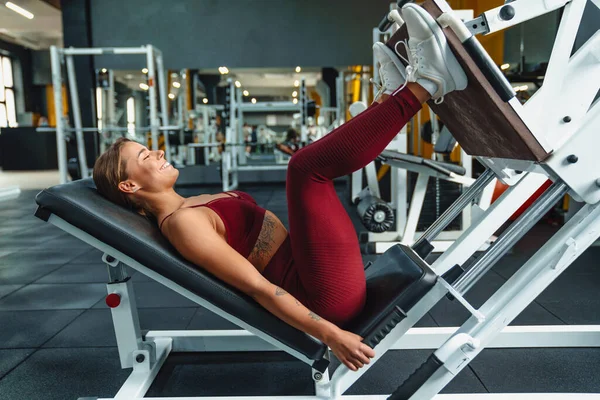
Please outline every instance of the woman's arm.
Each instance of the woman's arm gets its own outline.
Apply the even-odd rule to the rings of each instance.
[[[278,318],[329,345],[338,358],[353,371],[369,362],[369,358],[374,356],[373,350],[362,343],[359,336],[342,330],[333,324],[323,319],[308,309],[284,290],[274,285],[261,275],[253,265],[227,244],[216,231],[208,215],[197,210],[190,209],[180,211],[171,217],[169,233],[170,241],[187,260],[202,267],[218,278],[250,296]]]

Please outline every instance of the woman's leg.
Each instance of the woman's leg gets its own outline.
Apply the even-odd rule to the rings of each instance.
[[[318,141],[298,151],[290,160],[287,177],[287,195],[291,243],[298,277],[304,293],[292,293],[314,312],[335,323],[342,324],[361,312],[365,299],[365,277],[362,259],[355,229],[336,192],[332,180],[360,169],[376,158],[421,107],[422,99],[418,99],[409,88],[405,88],[382,103],[369,109]]]

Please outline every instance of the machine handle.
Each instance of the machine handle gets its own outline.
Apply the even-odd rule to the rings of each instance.
[[[411,398],[421,386],[430,379],[437,370],[443,366],[443,364],[433,353],[424,363],[408,377],[404,383],[397,388],[387,400],[407,400]]]
[[[379,24],[378,27],[381,33],[386,32],[390,29],[394,22],[394,21],[389,18],[389,12],[388,15],[387,13]]]

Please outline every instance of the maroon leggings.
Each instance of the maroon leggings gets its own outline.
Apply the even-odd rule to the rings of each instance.
[[[421,108],[421,104],[411,91],[405,88],[382,103],[370,108],[318,141],[307,146],[296,153],[290,160],[287,175],[287,195],[290,237],[297,285],[289,291],[311,310],[332,322],[342,325],[362,311],[366,297],[366,282],[362,258],[355,229],[336,192],[332,179],[349,174],[364,167],[378,156],[405,125]]]

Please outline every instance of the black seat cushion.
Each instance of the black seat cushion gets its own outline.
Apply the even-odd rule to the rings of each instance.
[[[363,337],[365,343],[374,346],[390,332],[393,327],[403,319],[408,311],[426,294],[430,291],[437,281],[437,276],[421,258],[410,248],[404,245],[394,245],[383,254],[366,270],[367,282],[367,302],[363,311],[359,316],[348,324],[345,328]]]
[[[312,360],[318,361],[322,359],[326,351],[326,347],[323,343],[283,322],[247,296],[182,258],[179,254],[162,235],[155,225],[145,218],[107,200],[98,193],[91,178],[57,186],[44,190],[37,195],[36,201],[42,210],[46,210],[137,261],[143,265],[196,294],[215,306],[266,333]]]
[[[446,173],[448,171],[463,176],[466,174],[465,168],[459,165],[427,159],[417,156],[398,152],[391,150],[385,150],[380,154],[379,159],[385,162],[393,163],[393,161],[397,161],[425,166],[431,168],[437,172]]]

